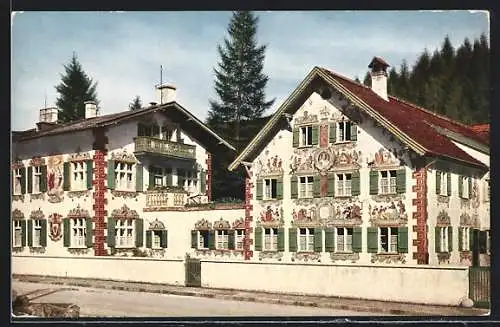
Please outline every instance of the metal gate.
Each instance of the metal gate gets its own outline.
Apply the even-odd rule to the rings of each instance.
[[[199,259],[192,258],[188,257],[186,257],[185,268],[186,276],[185,281],[185,285],[189,287],[201,287],[201,263]]]
[[[491,288],[491,273],[489,267],[469,267],[469,296],[474,302],[474,306],[479,307],[483,307],[490,308]]]

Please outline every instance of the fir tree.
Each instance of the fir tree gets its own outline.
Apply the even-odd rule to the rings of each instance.
[[[81,119],[85,117],[85,106],[84,102],[89,101],[93,101],[99,103],[96,90],[97,86],[97,82],[93,82],[91,78],[87,76],[77,58],[75,52],[69,64],[64,66],[65,70],[65,74],[61,74],[61,83],[55,87],[60,96],[56,99],[56,104],[59,109],[58,122],[69,122]]]
[[[262,72],[263,68],[266,46],[257,46],[256,38],[258,18],[251,12],[243,11],[238,11],[233,13],[228,29],[229,37],[224,39],[224,46],[218,45],[217,49],[220,57],[218,68],[214,68],[215,78],[215,90],[221,101],[210,101],[210,108],[208,116],[208,125],[234,144],[238,150],[242,149],[240,128],[242,121],[258,118],[274,103],[274,99],[270,101],[265,101],[265,88],[269,78]],[[228,128],[228,122],[234,122],[232,130]]]
[[[370,72],[367,72],[365,75],[364,79],[363,80],[363,84],[366,86],[371,87],[371,77]]]
[[[137,95],[129,105],[129,109],[132,110],[137,110],[142,108],[142,102],[139,96]]]

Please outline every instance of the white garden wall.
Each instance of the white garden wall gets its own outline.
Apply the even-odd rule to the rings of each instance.
[[[226,262],[202,260],[201,266],[202,286],[206,287],[308,294],[400,302],[442,305],[458,305],[464,297],[468,297],[468,271],[466,267],[455,267],[437,268],[417,266],[399,265],[384,266],[299,264],[276,263]]]
[[[174,285],[184,285],[185,279],[185,272],[183,260],[171,260],[147,258],[117,257],[60,257],[38,256],[12,256],[12,274],[38,275],[62,277],[83,278],[87,278],[154,283],[162,283]]]

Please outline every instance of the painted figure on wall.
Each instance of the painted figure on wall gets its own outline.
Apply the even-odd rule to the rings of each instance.
[[[313,221],[314,217],[315,211],[311,209],[308,210],[304,208],[296,210],[294,209],[293,208],[292,214],[293,220],[296,222],[309,222]]]
[[[270,222],[274,220],[279,220],[279,211],[277,207],[273,212],[273,208],[272,210],[271,206],[267,206],[266,210],[263,212],[261,212],[261,221],[264,222]]]
[[[64,194],[63,187],[63,156],[58,155],[56,156],[49,157],[48,161],[48,165],[47,184],[48,188],[47,193],[49,197],[49,202],[61,202]]]
[[[62,216],[56,213],[54,213],[49,216],[49,224],[50,232],[49,237],[54,241],[58,241],[62,236],[62,231],[61,227],[62,221]]]
[[[386,165],[397,164],[397,161],[390,152],[382,148],[381,148],[375,153],[374,157],[374,161],[376,165]]]
[[[397,204],[393,202],[386,206],[381,205],[377,207],[378,206],[371,207],[369,208],[372,219],[376,219],[387,220],[405,218],[406,216],[406,212],[404,203],[400,199]]]
[[[335,214],[335,218],[338,219],[342,219],[346,220],[353,219],[361,219],[362,214],[361,213],[361,209],[360,205],[356,204],[352,204],[352,205],[343,206],[339,205],[336,207]]]

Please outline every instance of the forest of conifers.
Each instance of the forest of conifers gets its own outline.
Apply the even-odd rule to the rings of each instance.
[[[410,70],[405,60],[397,70],[393,66],[388,75],[388,93],[392,95],[406,100],[466,124],[479,123],[486,123],[490,121],[490,110],[489,106],[490,90],[490,49],[486,35],[482,34],[478,39],[474,39],[472,43],[466,38],[458,48],[453,47],[448,37],[444,39],[441,48],[431,54],[425,49],[421,54]],[[367,72],[363,82],[366,86],[370,84],[370,78]]]

